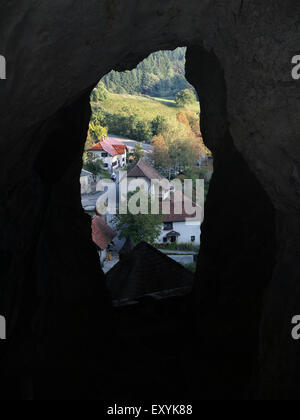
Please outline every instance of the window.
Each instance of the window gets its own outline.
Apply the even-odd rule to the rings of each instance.
[[[106,162],[104,165],[105,168],[108,168],[108,164]]]
[[[177,237],[176,236],[172,236],[171,239],[171,243],[176,243],[177,241]]]
[[[167,243],[168,241],[167,237],[164,237],[163,240],[164,243]]]
[[[168,222],[164,223],[164,229],[165,231],[169,231],[173,230],[173,223],[171,222]]]
[[[103,152],[101,156],[104,158],[107,158],[108,157],[108,153],[104,152]]]
[[[196,241],[196,237],[194,236],[192,236],[191,239],[192,242],[195,242]]]
[[[118,165],[118,161],[117,163],[116,161],[112,163],[113,168],[114,167]]]

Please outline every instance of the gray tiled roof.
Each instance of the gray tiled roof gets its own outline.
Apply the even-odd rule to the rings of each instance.
[[[114,300],[133,299],[152,293],[184,287],[192,287],[193,283],[193,274],[187,270],[182,266],[149,244],[142,242],[130,253],[122,257],[120,261],[107,275],[107,285],[111,293]]]

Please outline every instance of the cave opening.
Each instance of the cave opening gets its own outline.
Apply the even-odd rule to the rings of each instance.
[[[163,395],[172,378],[173,387],[169,388],[169,396],[192,395],[199,399],[199,392],[203,399],[218,395],[222,398],[254,398],[259,374],[259,366],[257,359],[259,352],[259,334],[263,298],[271,277],[276,253],[274,209],[269,198],[241,155],[236,148],[231,133],[227,113],[227,93],[223,70],[215,54],[206,50],[201,46],[189,46],[186,55],[186,77],[197,92],[201,105],[201,130],[206,145],[212,152],[214,160],[214,173],[206,203],[206,217],[203,224],[201,245],[193,290],[180,296],[170,296],[160,302],[161,308],[157,308],[152,295],[140,299],[136,314],[133,309],[130,316],[124,307],[118,309],[118,323],[122,326],[121,345],[138,360],[132,388],[128,395],[144,395],[145,389],[140,389],[139,384],[143,382],[144,374],[140,369],[142,364],[140,357],[128,342],[128,331],[138,341],[142,340],[142,347],[136,346],[146,356],[150,350],[152,357],[146,369],[149,381],[152,385],[158,381],[162,386],[157,389],[157,395]],[[130,274],[127,268],[138,260],[145,261],[147,253],[139,248],[137,254],[131,257],[123,256],[123,267],[115,272],[118,279],[116,288],[109,290],[114,294],[123,288]],[[149,346],[149,338],[158,331],[167,338],[157,345]],[[176,347],[173,336],[176,330],[182,334],[184,343]],[[206,385],[201,390],[196,386],[197,380],[196,375],[201,373]],[[182,368],[174,370],[166,354],[172,355]],[[153,367],[165,365],[165,376]],[[149,336],[143,330],[146,312]],[[126,251],[132,251],[132,240],[125,243]],[[214,322],[222,326],[215,335]],[[224,352],[224,358],[217,363],[220,351]],[[156,274],[156,280],[163,278],[164,272]],[[98,94],[98,89],[92,93],[92,101]],[[141,294],[138,284],[133,293]],[[157,322],[164,326],[163,332],[158,327]],[[122,110],[125,114],[129,111],[124,105]],[[122,372],[123,366],[121,362],[117,368]],[[112,81],[110,73],[105,79]],[[212,299],[217,301],[219,305],[212,304]],[[108,274],[109,281],[114,277]],[[186,374],[189,370],[195,374]],[[165,229],[172,228],[166,224]],[[140,274],[133,273],[134,278]],[[176,348],[175,353],[169,350]],[[176,309],[172,306],[176,302]],[[256,200],[254,205],[252,197]],[[145,263],[143,269],[147,270]]]
[[[26,394],[33,384],[34,399],[73,398],[145,399],[151,390],[152,397],[205,399],[222,398],[251,398],[256,393],[259,371],[259,336],[263,298],[274,267],[275,243],[274,210],[269,198],[237,148],[231,132],[227,109],[227,89],[223,68],[214,52],[205,50],[202,46],[189,46],[186,55],[186,77],[197,92],[201,105],[201,131],[206,145],[213,154],[214,170],[206,202],[206,215],[202,228],[201,244],[192,292],[167,297],[143,296],[135,305],[112,307],[104,276],[99,267],[99,256],[91,239],[91,220],[82,207],[79,179],[82,168],[82,157],[90,122],[90,89],[82,91],[70,104],[59,110],[36,129],[32,136],[33,144],[38,138],[42,146],[34,164],[35,178],[27,194],[39,197],[40,201],[31,230],[35,236],[34,246],[28,249],[21,265],[24,269],[21,276],[29,285],[24,295],[20,292],[20,309],[12,316],[14,305],[11,299],[6,299],[4,314],[8,314],[8,346],[14,350],[8,357],[8,372],[16,359],[25,371],[22,382]],[[118,290],[122,289],[130,273],[125,270],[140,260],[140,264],[133,276],[147,272],[147,264],[153,265],[148,257],[148,249],[141,246],[133,257],[124,256],[125,266],[119,272]],[[65,156],[63,170],[53,172],[53,165],[61,154]],[[19,348],[25,339],[27,346],[21,355]],[[155,280],[159,280],[164,273],[157,272]],[[139,283],[133,292],[139,294]],[[132,245],[129,240],[126,246],[131,249]],[[90,214],[95,210],[85,208]]]
[[[98,251],[101,265],[109,280],[108,284],[114,300],[135,299],[151,293],[177,289],[182,286],[191,287],[191,280],[171,279],[165,273],[158,282],[156,273],[149,273],[144,285],[139,278],[127,278],[127,284],[120,285],[118,269],[122,268],[120,260],[144,244],[144,252],[151,254],[157,250],[195,274],[200,242],[201,225],[204,214],[204,205],[213,171],[213,159],[210,150],[205,146],[200,129],[200,105],[197,92],[185,77],[186,46],[170,51],[159,51],[150,55],[132,70],[123,72],[112,71],[102,78],[91,94],[91,117],[83,160],[83,168],[80,179],[83,209],[92,217],[92,237]],[[128,198],[137,188],[150,198],[148,210],[134,208],[135,214],[121,215],[121,200],[125,197],[131,203],[135,197]],[[110,206],[106,194],[114,186],[114,205]],[[153,202],[157,199],[160,212],[154,210]],[[164,266],[164,259],[156,264]],[[172,271],[177,271],[175,263]]]

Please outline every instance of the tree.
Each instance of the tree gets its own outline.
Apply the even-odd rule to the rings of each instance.
[[[151,123],[151,127],[153,135],[156,136],[162,134],[165,130],[167,126],[167,120],[165,117],[161,116],[157,116]]]
[[[200,122],[200,118],[199,113],[194,112],[189,110],[185,110],[184,112],[191,128],[194,135],[198,137],[201,137]],[[200,111],[200,108],[199,109]]]
[[[168,147],[167,146],[164,137],[161,135],[153,137],[153,141],[152,144],[154,148],[154,157],[155,165],[156,167],[164,169],[169,170],[171,165]]]
[[[128,194],[127,203],[127,214],[119,214],[115,216],[113,222],[117,231],[121,232],[120,237],[125,238],[129,237],[137,244],[143,241],[154,244],[156,240],[161,234],[161,227],[163,222],[162,215],[155,215],[151,214],[151,198],[145,193],[141,200],[145,200],[148,204],[148,214],[132,214],[129,210],[128,205],[130,202],[130,200],[134,200],[135,193],[140,195],[144,193],[142,193],[138,190],[134,193]]]
[[[145,154],[144,148],[142,144],[136,144],[133,154],[135,162],[137,162],[146,155]]]
[[[95,125],[99,125],[103,127],[107,127],[107,121],[106,123],[107,116],[106,114],[101,107],[97,106],[93,106],[92,121]]]
[[[187,128],[189,132],[189,135],[192,136],[194,135],[191,127],[190,122],[185,111],[181,110],[183,111],[178,112],[176,117],[178,122],[185,125]]]
[[[103,101],[107,99],[108,97],[108,92],[103,82],[100,82],[97,87],[93,90],[91,96],[91,100],[94,102]]]
[[[106,171],[103,165],[103,162],[96,157],[93,153],[87,152],[84,156],[84,161],[83,168],[88,171],[92,173],[94,175],[102,175],[106,173]]]
[[[199,159],[199,155],[193,142],[193,139],[178,139],[172,143],[169,148],[169,152],[171,161],[174,168],[178,170],[182,170],[188,168],[194,167]]]
[[[108,132],[108,131],[107,127],[102,127],[101,125],[97,125],[93,122],[90,122],[89,127],[89,133],[91,137],[95,142],[100,141],[101,137],[106,136],[107,136]]]
[[[152,138],[152,131],[149,123],[145,121],[139,120],[136,125],[136,129],[135,130],[136,134],[136,138],[140,141],[147,141]]]
[[[138,65],[136,69],[120,73],[112,71],[102,79],[108,91],[115,93],[140,94],[149,95],[153,97],[166,97],[175,98],[177,91],[191,87],[185,77],[185,62],[186,48],[179,48],[173,51],[160,51],[150,55],[150,56]]]
[[[181,91],[176,95],[176,103],[178,107],[183,107],[196,101],[196,98],[194,92],[190,89],[186,89]]]
[[[95,144],[95,142],[93,138],[91,137],[90,132],[89,130],[88,133],[85,145],[85,150],[88,150],[92,148]]]

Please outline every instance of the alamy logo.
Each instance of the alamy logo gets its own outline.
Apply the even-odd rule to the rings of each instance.
[[[6,60],[4,56],[0,55],[0,79],[2,80],[6,80]]]
[[[300,78],[300,55],[297,55],[292,58],[292,63],[294,67],[293,66],[292,73],[292,78],[295,80],[299,80]]]
[[[4,316],[0,316],[0,340],[6,340],[6,320]]]

